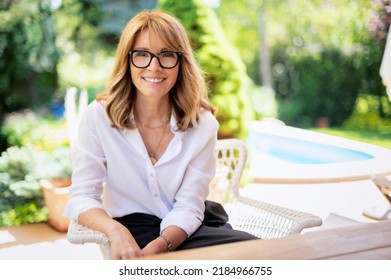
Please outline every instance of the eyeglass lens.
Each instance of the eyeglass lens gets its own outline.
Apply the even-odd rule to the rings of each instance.
[[[135,51],[131,51],[131,56],[133,65],[139,68],[145,68],[149,66],[154,56],[155,57],[157,58],[161,67],[166,68],[173,68],[177,65],[179,58],[179,57],[178,53],[171,51],[163,51],[156,55],[150,52],[141,50],[133,50]]]

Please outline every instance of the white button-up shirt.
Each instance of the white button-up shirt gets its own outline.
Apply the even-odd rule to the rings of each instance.
[[[157,163],[153,166],[138,129],[120,130],[111,126],[103,105],[98,102],[94,101],[86,109],[80,122],[77,140],[73,154],[73,166],[72,185],[69,190],[70,198],[65,210],[65,215],[71,219],[76,220],[81,213],[92,208],[102,208],[113,217],[119,217],[133,213],[144,213],[154,215],[162,219],[161,231],[170,225],[175,225],[181,228],[190,236],[202,223],[204,216],[204,202],[208,194],[209,184],[215,173],[214,147],[217,139],[218,123],[213,115],[205,110],[200,110],[198,125],[183,132],[177,131],[176,120],[173,115],[170,120],[171,131],[175,134],[166,150]]]

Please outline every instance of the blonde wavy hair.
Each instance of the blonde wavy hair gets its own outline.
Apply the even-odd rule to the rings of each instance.
[[[136,94],[136,90],[131,78],[130,69],[130,58],[129,51],[132,49],[135,39],[141,31],[148,29],[150,34],[159,38],[165,43],[170,50],[181,52],[178,75],[177,81],[169,93],[169,97],[172,108],[177,119],[177,125],[179,130],[184,131],[191,127],[196,126],[198,119],[198,113],[201,107],[215,114],[216,108],[209,102],[206,85],[202,71],[194,58],[191,46],[185,30],[182,24],[173,16],[161,11],[145,11],[140,13],[130,20],[127,24],[121,35],[117,48],[114,66],[105,91],[96,96],[98,101],[105,104],[107,113],[112,126],[120,129],[135,128],[135,124],[130,117],[135,105]]]

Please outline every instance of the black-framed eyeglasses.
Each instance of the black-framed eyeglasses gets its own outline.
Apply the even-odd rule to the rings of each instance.
[[[132,50],[129,52],[131,59],[131,61],[134,66],[138,68],[147,68],[150,64],[153,58],[156,57],[161,67],[166,69],[170,69],[174,68],[178,64],[180,55],[181,55],[181,52],[169,51],[161,51],[160,53],[156,54],[153,53],[145,50]]]

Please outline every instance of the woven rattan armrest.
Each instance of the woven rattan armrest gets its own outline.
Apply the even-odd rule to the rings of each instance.
[[[264,202],[245,197],[240,197],[237,201],[228,207],[229,215],[229,223],[236,229],[245,231],[263,239],[268,239],[284,237],[291,234],[299,233],[304,229],[320,226],[322,223],[322,219],[315,215],[290,209]]]
[[[104,233],[90,229],[78,223],[77,221],[71,220],[68,228],[67,237],[68,241],[74,244],[94,243],[99,245],[104,259],[111,259],[111,250],[109,240],[107,236]]]

